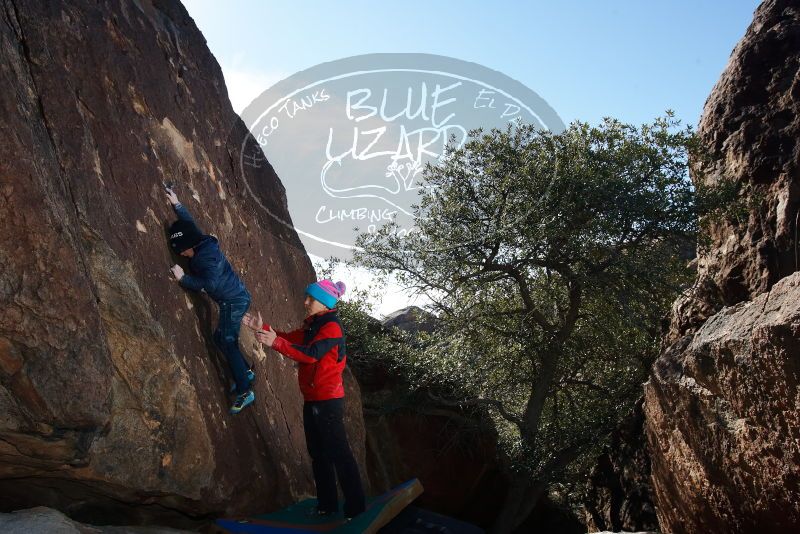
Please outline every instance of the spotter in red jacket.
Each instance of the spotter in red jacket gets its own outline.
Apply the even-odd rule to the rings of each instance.
[[[344,397],[342,373],[346,364],[346,354],[344,330],[337,315],[337,308],[329,310],[307,317],[302,328],[289,332],[276,331],[277,337],[273,343],[272,348],[281,354],[298,362],[298,382],[305,401],[318,401]],[[269,330],[270,326],[266,322],[263,326],[264,330]]]

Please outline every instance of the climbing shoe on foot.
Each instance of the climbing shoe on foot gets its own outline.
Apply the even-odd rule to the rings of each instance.
[[[248,382],[251,384],[255,381],[256,377],[255,373],[252,369],[248,369],[246,374]],[[236,390],[236,383],[234,382],[231,386],[229,391],[233,394]]]
[[[254,391],[250,390],[240,395],[238,395],[234,403],[230,409],[230,414],[237,414],[248,405],[255,401],[255,396]]]

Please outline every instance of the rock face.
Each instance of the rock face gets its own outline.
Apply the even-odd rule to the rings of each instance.
[[[349,348],[352,366],[361,388],[366,432],[368,475],[375,492],[384,491],[411,478],[419,478],[425,490],[415,503],[429,510],[482,525],[490,524],[500,504],[506,483],[495,460],[495,435],[479,427],[480,422],[469,418],[455,409],[435,406],[425,395],[412,391],[406,379],[382,360],[360,353],[358,337],[351,337]],[[369,324],[370,335],[376,335],[393,326],[412,333],[420,331],[432,317],[421,309],[412,307],[393,312],[382,321],[366,316],[361,319]]]
[[[379,358],[371,358],[357,352],[358,341],[351,345],[353,368],[361,388],[367,439],[367,460],[370,483],[376,491],[383,491],[411,478],[418,478],[426,490],[414,503],[429,510],[488,528],[492,525],[502,504],[509,482],[501,467],[496,448],[497,436],[494,428],[476,414],[434,402],[424,391],[413,390],[403,375]],[[572,513],[546,496],[541,499],[527,521],[517,531],[521,533],[536,530],[568,534],[585,531]],[[364,316],[373,334],[395,327],[409,333],[434,332],[437,318],[414,305],[389,314],[381,321]]]
[[[388,314],[381,322],[385,328],[390,328],[395,327],[407,332],[414,333],[421,331],[431,333],[435,327],[435,316],[416,306],[410,306]]]
[[[713,226],[711,248],[698,256],[698,280],[691,294],[675,303],[665,350],[657,361],[645,390],[646,431],[652,463],[652,480],[660,528],[667,533],[718,532],[789,532],[800,527],[800,398],[797,385],[800,378],[800,286],[798,240],[800,134],[800,1],[767,0],[757,9],[753,23],[735,49],[723,74],[707,102],[698,133],[711,152],[705,180],[736,179],[750,212],[743,220],[731,219]]]
[[[371,484],[377,489],[385,490],[411,478],[418,478],[426,490],[415,503],[427,509],[480,525],[490,525],[501,504],[506,484],[495,458],[493,441],[488,433],[479,432],[443,412],[422,408],[419,413],[412,413],[408,410],[386,413],[380,413],[368,404],[371,397],[365,396],[365,422],[367,430],[367,455]]]
[[[0,530],[5,534],[23,534],[36,533],[59,534],[187,534],[189,531],[160,527],[107,526],[99,527],[84,524],[73,521],[58,511],[44,507],[37,507],[0,515]]]
[[[611,442],[602,455],[598,459],[589,479],[589,491],[586,504],[586,523],[590,532],[605,529],[617,531],[657,530],[658,526],[652,495],[650,480],[650,460],[644,439],[644,425],[643,398],[636,403],[630,415],[617,427],[611,436]]]
[[[652,460],[653,482],[661,528],[666,532],[788,532],[797,530],[800,520],[800,344],[800,273],[795,273],[775,284],[770,292],[721,311],[705,322],[696,334],[685,337],[670,347],[656,364],[651,381],[646,385],[647,431]]]
[[[313,492],[301,423],[301,404],[293,364],[270,351],[257,365],[256,405],[236,417],[228,415],[226,366],[211,341],[217,307],[204,296],[188,294],[168,278],[168,268],[174,261],[164,231],[174,217],[161,189],[162,180],[174,181],[179,195],[205,232],[214,234],[253,295],[253,306],[280,329],[302,321],[302,291],[315,272],[294,230],[275,221],[254,199],[288,220],[284,189],[268,162],[241,167],[239,155],[247,131],[230,106],[220,69],[187,11],[175,0],[111,0],[107,2],[4,0],[0,3],[0,126],[5,134],[0,145],[0,498],[0,512],[41,504],[64,510],[74,518],[99,523],[155,521],[174,525],[187,516],[267,510]],[[348,422],[358,458],[364,458],[364,433],[357,386],[349,375]],[[242,345],[251,361],[259,360],[253,337],[245,333]]]
[[[795,0],[766,0],[756,10],[753,22],[734,50],[722,75],[706,102],[698,133],[709,152],[710,162],[705,168],[705,180],[712,183],[722,178],[736,180],[749,212],[743,216],[712,225],[710,250],[700,252],[697,260],[698,276],[694,291],[675,305],[670,340],[697,329],[707,318],[720,309],[752,298],[766,291],[780,279],[800,268],[800,252],[797,229],[800,192],[798,177],[800,168],[800,77],[800,4]]]

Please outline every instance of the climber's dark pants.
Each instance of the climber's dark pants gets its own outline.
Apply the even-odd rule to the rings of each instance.
[[[237,394],[245,393],[250,387],[247,375],[248,366],[240,350],[238,342],[239,333],[243,316],[248,309],[251,301],[250,294],[245,290],[241,297],[218,302],[219,306],[219,323],[213,337],[215,343],[226,357],[236,384]]]
[[[347,517],[354,517],[365,510],[365,499],[358,467],[348,443],[343,419],[344,398],[320,401],[307,401],[303,408],[305,434],[308,451],[312,459],[312,467],[317,491],[318,507],[321,511],[338,511],[338,503],[336,481],[337,476],[345,498],[344,512]]]

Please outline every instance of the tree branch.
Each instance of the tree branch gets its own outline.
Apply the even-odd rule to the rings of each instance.
[[[608,389],[586,380],[570,379],[563,379],[560,384],[580,385],[585,386],[591,389],[602,392],[606,394],[612,393]]]
[[[440,397],[428,391],[428,396],[435,402],[440,403],[446,406],[462,407],[467,406],[474,406],[478,405],[489,406],[497,410],[500,415],[505,419],[514,424],[522,430],[523,425],[523,421],[518,417],[508,412],[502,402],[494,399],[480,398],[476,398],[459,401],[450,401]]]

